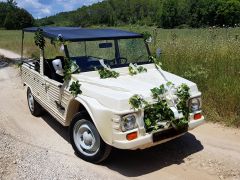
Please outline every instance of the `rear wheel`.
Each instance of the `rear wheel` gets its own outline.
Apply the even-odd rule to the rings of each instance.
[[[74,117],[74,118],[70,126],[70,140],[73,147],[73,148],[78,156],[84,160],[94,163],[99,163],[105,160],[109,155],[111,151],[111,146],[107,145],[102,139],[93,123],[91,122],[89,117],[80,113]]]
[[[32,115],[37,117],[41,115],[43,111],[42,107],[41,106],[35,99],[29,87],[27,90],[27,94],[28,106],[30,111]]]

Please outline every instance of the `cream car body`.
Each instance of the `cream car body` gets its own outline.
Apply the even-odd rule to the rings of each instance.
[[[40,61],[40,67],[39,71],[36,71],[36,64],[33,62],[24,63],[22,67],[22,78],[23,82],[31,91],[36,101],[58,121],[64,126],[69,126],[73,118],[78,112],[85,111],[89,114],[101,137],[106,144],[121,149],[142,149],[171,140],[182,135],[183,133],[162,139],[156,142],[153,141],[153,133],[146,132],[143,117],[144,115],[142,111],[134,111],[129,104],[129,98],[136,94],[140,94],[146,99],[151,101],[150,89],[166,83],[166,79],[178,86],[185,82],[190,88],[190,92],[191,98],[200,97],[201,95],[196,84],[185,79],[165,71],[162,72],[166,78],[165,80],[153,63],[142,65],[147,69],[147,73],[141,73],[134,76],[129,75],[128,66],[126,67],[115,68],[114,70],[120,73],[119,78],[100,79],[99,75],[97,71],[83,72],[76,74],[72,74],[71,79],[69,82],[60,83],[50,78],[44,74],[44,59],[42,51]],[[137,123],[137,128],[124,132],[121,129],[121,117],[133,113],[135,115]],[[199,110],[189,115],[189,130],[193,129],[200,125],[204,122],[204,117],[195,120],[193,115],[202,113],[200,108]],[[73,97],[69,90],[71,83],[76,81],[78,80],[81,85],[82,94]],[[126,135],[133,132],[137,132],[137,138],[130,141],[126,139]],[[162,131],[165,129],[161,129],[158,131]]]

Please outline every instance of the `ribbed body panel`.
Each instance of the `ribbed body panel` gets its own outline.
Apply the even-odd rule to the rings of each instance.
[[[60,84],[61,86],[62,84],[48,78],[48,77],[40,75],[40,73],[39,73],[32,68],[34,67],[27,64],[22,65],[22,81],[31,88],[31,90],[36,100],[54,117],[63,125],[66,125],[66,115],[69,102],[72,97],[70,93],[66,90],[61,90]],[[62,96],[61,94],[62,91]]]

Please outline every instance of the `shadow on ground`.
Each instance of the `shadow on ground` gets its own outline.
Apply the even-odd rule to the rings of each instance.
[[[156,171],[174,164],[180,164],[184,162],[184,159],[191,155],[200,151],[204,148],[199,140],[196,139],[194,135],[190,133],[186,133],[185,135],[169,142],[147,149],[143,150],[134,150],[136,151],[113,149],[113,150],[109,158],[103,163],[101,165],[106,167],[123,175],[129,177],[135,177],[147,174]],[[41,118],[53,129],[64,139],[69,142],[68,128],[63,126],[55,120],[52,116],[47,113]]]
[[[196,139],[195,136],[190,133],[186,133],[185,135],[179,138],[163,144],[153,147],[149,149],[132,151],[130,150],[122,150],[114,149],[107,162],[104,163],[104,166],[121,174],[128,177],[135,177],[147,174],[156,171],[174,164],[180,164],[184,162],[184,158],[188,157],[190,155],[203,150],[203,146],[202,146],[201,142]]]
[[[65,127],[62,125],[49,114],[50,113],[44,112],[44,115],[42,117],[43,120],[53,129],[65,140],[70,143],[68,131],[68,127]]]

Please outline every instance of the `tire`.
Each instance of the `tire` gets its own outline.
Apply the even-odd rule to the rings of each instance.
[[[41,106],[35,99],[29,87],[27,90],[27,96],[28,106],[30,111],[33,116],[39,117],[41,114],[42,116],[43,110]]]
[[[70,141],[73,148],[74,149],[77,156],[86,161],[97,164],[105,160],[109,155],[111,151],[111,146],[108,145],[103,141],[94,124],[90,121],[92,119],[85,113],[78,113],[73,119],[71,124],[69,128],[70,137]]]

